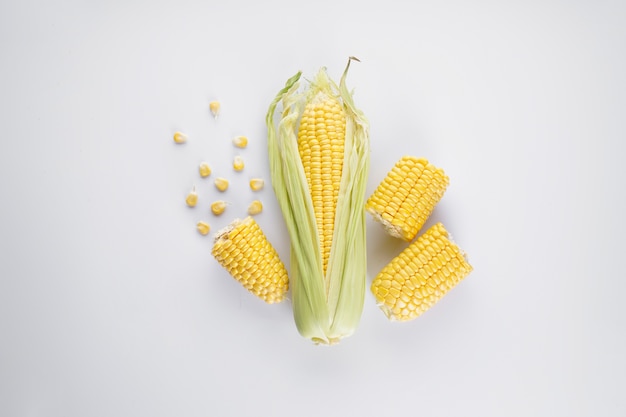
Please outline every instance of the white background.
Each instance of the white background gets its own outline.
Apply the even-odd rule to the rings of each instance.
[[[212,1],[198,2],[85,2],[3,1],[0,7],[0,124],[3,139],[0,154],[0,416],[362,416],[387,415],[456,416],[622,416],[626,414],[624,264],[626,65],[626,8],[621,1],[510,1],[254,2]],[[216,230],[243,214],[253,196],[246,186],[249,176],[269,178],[264,119],[267,106],[288,77],[301,69],[308,78],[322,65],[337,79],[349,55],[360,57],[348,76],[357,103],[371,121],[371,167],[368,194],[403,153],[423,156],[445,169],[452,182],[428,224],[441,220],[468,254],[475,271],[431,310],[412,323],[388,323],[368,291],[361,325],[354,335],[333,348],[314,346],[296,332],[289,302],[269,307],[246,292],[210,256],[211,239],[195,232],[195,221],[206,218]],[[368,216],[368,281],[407,245],[389,237]],[[259,194],[266,209],[257,219],[283,259],[288,261],[288,236],[270,186]],[[198,177],[197,164],[204,159],[232,181],[227,212],[218,219],[208,213],[209,202],[219,197],[209,182]],[[237,153],[229,139],[238,134],[248,135],[251,145],[241,153],[248,165],[242,175],[230,172],[229,161]],[[200,205],[191,211],[183,199],[194,183],[200,192]],[[190,135],[187,145],[174,145],[171,134],[178,129]],[[222,117],[210,118],[208,101],[222,101]]]

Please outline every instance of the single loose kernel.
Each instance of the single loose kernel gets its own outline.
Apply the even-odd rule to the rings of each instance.
[[[208,163],[204,162],[202,162],[199,166],[199,170],[200,176],[204,178],[209,176],[211,173],[212,172],[210,167]]]
[[[173,139],[175,143],[182,144],[186,142],[187,140],[187,135],[186,135],[178,131],[174,133]]]
[[[198,195],[196,191],[194,186],[186,198],[186,204],[190,207],[195,207],[197,203],[198,199]]]
[[[263,208],[261,201],[257,200],[255,200],[249,205],[248,210],[248,214],[253,215],[254,215],[258,214],[262,212]]]
[[[212,101],[209,103],[209,107],[212,114],[213,114],[214,118],[217,118],[219,114],[221,105],[220,106],[220,102],[216,101]]]
[[[199,233],[203,235],[207,235],[209,233],[210,229],[210,225],[207,223],[203,221],[199,221],[197,224],[197,229]]]
[[[229,184],[228,180],[224,178],[220,177],[218,178],[216,178],[214,183],[217,189],[222,192],[226,190],[228,188]]]
[[[226,203],[222,200],[214,201],[211,205],[211,210],[214,215],[220,215],[225,211],[226,207]]]
[[[264,180],[259,178],[254,178],[250,180],[250,187],[253,191],[257,191],[261,190],[264,186]]]
[[[235,171],[242,171],[244,167],[244,163],[242,157],[240,156],[235,156],[233,160],[233,167]]]
[[[245,136],[235,136],[237,137],[233,138],[233,145],[239,148],[246,148],[248,143],[248,138]]]

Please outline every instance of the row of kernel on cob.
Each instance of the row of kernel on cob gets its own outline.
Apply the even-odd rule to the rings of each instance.
[[[444,172],[423,159],[407,156],[400,159],[369,198],[365,200],[365,187],[369,164],[369,125],[362,112],[356,108],[345,81],[351,58],[337,86],[322,68],[313,80],[300,92],[300,72],[290,78],[271,104],[266,119],[272,184],[291,238],[291,273],[288,281],[285,268],[258,225],[250,218],[236,222],[217,235],[212,253],[221,265],[250,291],[269,303],[283,301],[291,284],[295,322],[301,334],[317,343],[332,344],[353,333],[361,316],[366,278],[365,211],[369,212],[393,236],[412,242],[445,191],[449,181]],[[430,228],[389,263],[373,280],[371,290],[383,312],[391,319],[403,321],[415,318],[432,306],[472,270],[463,253],[453,242],[442,224],[438,223]],[[283,109],[276,118],[279,103]]]

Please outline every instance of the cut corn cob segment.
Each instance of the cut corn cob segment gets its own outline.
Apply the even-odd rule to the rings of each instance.
[[[447,231],[441,223],[437,223],[429,229],[388,264],[375,278],[372,283],[371,289],[381,310],[392,320],[407,321],[417,317],[430,308],[472,271],[472,266],[465,260],[465,255],[457,245],[451,241]]]
[[[425,159],[411,156],[403,156],[395,165],[368,199],[366,203],[366,210],[378,221],[383,224],[387,232],[392,236],[409,241],[413,240],[428,218],[443,195],[449,183],[449,179],[441,168],[436,168]]]
[[[321,69],[303,92],[299,92],[300,71],[290,78],[271,104],[266,117],[271,178],[273,187],[291,238],[291,283],[294,318],[300,334],[316,343],[333,344],[354,332],[360,320],[364,299],[366,275],[365,216],[365,189],[369,164],[369,125],[363,113],[357,109],[345,81],[352,56],[338,85],[328,77],[325,69]],[[276,112],[279,116],[275,127],[274,120]],[[277,112],[279,102],[283,109]]]
[[[217,233],[212,250],[212,255],[234,278],[253,294],[270,304],[279,302],[284,299],[288,289],[288,279],[287,272],[277,253],[258,225],[250,216],[243,220],[237,219],[226,228]]]

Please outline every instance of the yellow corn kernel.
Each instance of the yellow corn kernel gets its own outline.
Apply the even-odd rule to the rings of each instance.
[[[209,108],[214,117],[214,118],[218,118],[221,106],[221,105],[219,101],[211,101],[209,104]]]
[[[264,180],[259,178],[254,178],[250,180],[250,187],[253,191],[257,191],[261,190],[264,186]]]
[[[239,148],[246,148],[248,143],[248,138],[245,136],[237,136],[233,138],[233,145]]]
[[[240,156],[235,156],[233,160],[233,167],[235,171],[242,171],[244,167],[244,162],[242,157]]]
[[[301,120],[298,133],[298,150],[302,161],[307,182],[312,198],[321,249],[324,274],[327,269],[332,242],[338,196],[343,166],[346,117],[341,104],[337,98],[321,90],[306,104]]]
[[[219,177],[215,179],[214,183],[217,189],[222,192],[227,190],[229,183],[227,179],[220,177]]]
[[[173,138],[174,142],[178,144],[182,144],[186,142],[188,137],[184,134],[181,132],[177,132],[179,131],[175,132]]]
[[[221,215],[225,210],[227,205],[225,201],[221,200],[217,200],[211,204],[211,210],[214,215]]]
[[[372,282],[371,289],[381,310],[392,320],[405,321],[414,319],[430,308],[472,271],[472,266],[467,262],[465,255],[459,247],[449,239],[449,234],[440,222],[430,228],[386,266],[381,271]]]
[[[203,235],[207,235],[210,231],[210,225],[207,223],[203,221],[199,221],[197,224],[197,229],[199,233]]]
[[[194,186],[187,196],[186,199],[186,204],[190,207],[195,207],[197,203],[198,199],[198,195]]]
[[[200,176],[204,178],[209,176],[211,173],[212,172],[210,167],[208,163],[204,162],[202,162],[199,166],[199,170]]]
[[[403,156],[394,166],[366,202],[366,209],[378,222],[382,223],[389,234],[395,237],[410,241],[415,237],[426,221],[443,195],[449,183],[449,178],[441,168],[436,168],[425,159],[411,156]]]
[[[288,289],[288,279],[287,272],[277,253],[258,225],[250,216],[242,221],[237,219],[226,228],[217,234],[212,250],[212,255],[233,277],[252,293],[266,302],[271,304],[280,302],[284,299]]]
[[[263,206],[260,200],[255,200],[249,205],[248,210],[248,214],[251,215],[255,215],[261,213],[263,209]]]

